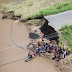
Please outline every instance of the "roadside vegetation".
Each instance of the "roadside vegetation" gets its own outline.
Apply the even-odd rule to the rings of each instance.
[[[72,8],[72,0],[34,0],[36,1],[32,0],[28,0],[24,1],[20,3],[16,3],[2,4],[0,6],[1,8],[2,6],[3,10],[4,13],[13,12],[15,16],[19,16],[20,15],[21,16],[20,20],[23,21],[30,19],[31,19],[44,16],[47,15],[49,15],[59,13],[64,11],[71,10]]]
[[[60,30],[65,40],[67,40],[67,43],[72,53],[72,25],[68,26],[68,25],[65,26],[60,29]]]
[[[26,21],[28,25],[32,25],[39,26],[43,25],[45,22],[45,20],[43,19],[34,19]]]

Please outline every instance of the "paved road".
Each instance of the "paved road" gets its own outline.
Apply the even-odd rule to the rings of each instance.
[[[71,25],[72,23],[72,10],[64,12],[58,14],[47,16],[45,16],[45,20],[46,19],[50,22],[47,24],[51,26],[56,30],[57,30],[61,28],[62,26],[67,25]]]

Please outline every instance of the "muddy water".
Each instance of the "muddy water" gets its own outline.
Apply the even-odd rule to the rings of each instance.
[[[19,2],[24,1],[26,0],[0,0],[0,3],[4,3],[15,2]]]
[[[47,59],[42,58],[38,57],[37,57],[31,61],[25,63],[24,60],[23,60],[13,63],[3,66],[1,66],[1,68],[0,72],[58,72],[54,69],[56,68],[52,65],[54,64],[49,64]]]
[[[43,58],[42,58],[38,56],[34,59],[28,62],[24,62],[24,59],[27,55],[28,51],[26,50],[26,46],[30,41],[28,37],[29,37],[28,31],[26,25],[23,23],[16,22],[18,23],[14,22],[16,21],[6,19],[4,20],[1,19],[2,15],[0,12],[0,72],[21,72],[19,71],[26,72],[57,72],[55,69],[54,65],[53,64],[48,62],[50,60]],[[18,45],[15,45],[16,44]],[[20,46],[22,47],[19,47]]]
[[[3,3],[7,3],[11,1],[9,0],[0,0],[0,4]]]
[[[19,23],[15,23],[15,21],[11,20],[6,20],[8,19],[2,20],[0,17],[0,46],[4,46],[8,45],[13,42],[18,43],[18,42],[22,42],[26,39],[25,38],[28,38],[28,35],[27,30],[23,23],[21,23],[17,22]],[[26,41],[27,41],[28,40],[26,40]]]
[[[24,50],[26,50],[27,43],[28,45],[30,41],[29,40],[29,36],[28,31],[25,25],[23,24],[25,23],[18,23],[20,22],[16,23],[15,21],[6,19],[4,20],[1,19],[2,15],[0,12],[0,64],[9,63],[7,62],[15,61],[17,58],[17,60],[23,58],[24,56]]]

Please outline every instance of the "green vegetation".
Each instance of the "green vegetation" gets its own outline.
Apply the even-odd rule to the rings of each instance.
[[[20,3],[14,4],[15,3],[4,4],[0,5],[0,8],[1,6],[4,10],[3,9],[4,13],[7,13],[13,11],[15,16],[20,15],[21,15],[21,19],[19,20],[24,21],[28,19],[31,19],[39,17],[43,15],[43,16],[48,15],[54,14],[65,11],[70,10],[72,9],[72,0],[63,0],[65,1],[61,0],[63,1],[60,0],[58,3],[56,0],[50,1],[52,0],[34,0],[36,1],[32,0],[28,0],[24,1]]]
[[[62,43],[62,38],[60,36],[58,39],[58,43],[62,44],[60,43]]]
[[[33,20],[28,20],[27,23],[29,25],[36,25],[37,26],[42,25],[46,22],[45,21],[44,19],[31,19]]]
[[[68,45],[70,47],[71,53],[72,51],[72,25],[69,26],[67,25],[63,27],[59,30],[61,31],[63,36],[65,39],[66,41],[67,39]]]

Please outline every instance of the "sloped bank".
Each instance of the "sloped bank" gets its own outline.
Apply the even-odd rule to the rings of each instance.
[[[13,11],[6,13],[3,12],[4,14],[2,18],[3,19],[8,18],[6,19],[10,19],[17,20],[21,18],[21,15],[19,15],[15,16]]]
[[[41,15],[38,17],[33,18],[29,18],[26,20],[21,20],[21,14],[15,16],[13,11],[11,11],[7,13],[4,13],[3,11],[1,12],[5,14],[3,15],[2,19],[8,18],[6,19],[18,20],[22,21],[20,22],[25,22],[29,20],[36,19],[42,19],[43,17],[43,15]]]
[[[51,61],[55,66],[56,67],[58,72],[68,72],[68,71],[71,72],[72,71],[72,54],[66,57],[65,59],[62,59],[60,61],[56,61],[56,60],[54,61],[51,60]],[[27,23],[30,25],[31,28],[30,28],[32,32],[35,32],[38,31],[39,32],[38,30],[40,28],[41,31],[44,34],[44,37],[46,35],[46,38],[49,39],[49,38],[47,38],[48,34],[51,34],[51,33],[56,33],[56,31],[54,30],[54,28],[51,27],[51,26],[48,26],[48,24],[49,22],[48,21],[44,19],[44,22],[42,22],[42,20],[38,22],[42,22],[42,23],[39,24],[39,26],[37,26],[37,23],[36,26],[35,25],[34,23],[35,23],[35,21],[37,21],[37,19],[36,19],[33,24],[32,22],[30,23],[30,22]],[[51,59],[51,55],[45,54],[42,55],[45,58]],[[50,40],[53,40],[53,38],[50,38]],[[40,33],[37,34],[40,36]],[[39,27],[37,28],[37,27]],[[33,25],[34,24],[34,25]],[[33,27],[34,27],[34,28]],[[35,27],[36,27],[36,28]],[[41,34],[42,35],[42,34]],[[55,38],[54,39],[55,39]],[[58,39],[58,38],[57,38]]]
[[[48,21],[45,19],[44,18],[41,18],[41,19],[32,19],[32,20],[28,20],[28,21],[26,21],[26,23],[31,33],[30,34],[31,36],[30,37],[32,36],[33,38],[36,35],[37,37],[34,38],[35,40],[37,37],[40,37],[40,38],[43,36],[44,38],[46,38],[46,39],[51,41],[51,40],[56,40],[57,41],[59,37],[57,31],[54,30],[54,28],[48,25]],[[36,35],[37,33],[38,35]],[[31,34],[32,34],[32,35]],[[38,35],[39,35],[39,36]]]
[[[55,29],[47,24],[50,23],[42,16],[41,16],[33,19],[31,19],[29,17],[29,19],[25,21],[21,21],[21,22],[25,22],[27,25],[31,25],[28,27],[33,27],[32,28],[32,29],[37,26],[39,29],[37,30],[39,30],[43,33],[42,34],[45,38],[51,40],[49,41],[53,40],[56,40],[57,42],[58,37],[59,39],[57,31],[55,31]],[[22,15],[19,15],[15,16],[13,11],[12,11],[10,12],[9,12],[3,15],[2,19],[6,19],[4,18],[15,20],[20,20],[21,16]],[[34,26],[34,24],[35,24],[35,25]],[[40,27],[38,27],[38,26],[39,26]],[[38,31],[38,32],[39,32],[40,31]],[[41,35],[40,36],[41,38]],[[53,36],[54,36],[54,37],[53,38]],[[30,28],[30,29],[31,29],[31,28]]]
[[[66,57],[67,58],[60,60],[58,63],[56,60],[55,65],[57,67],[57,71],[58,70],[61,72],[72,72],[72,54]]]

